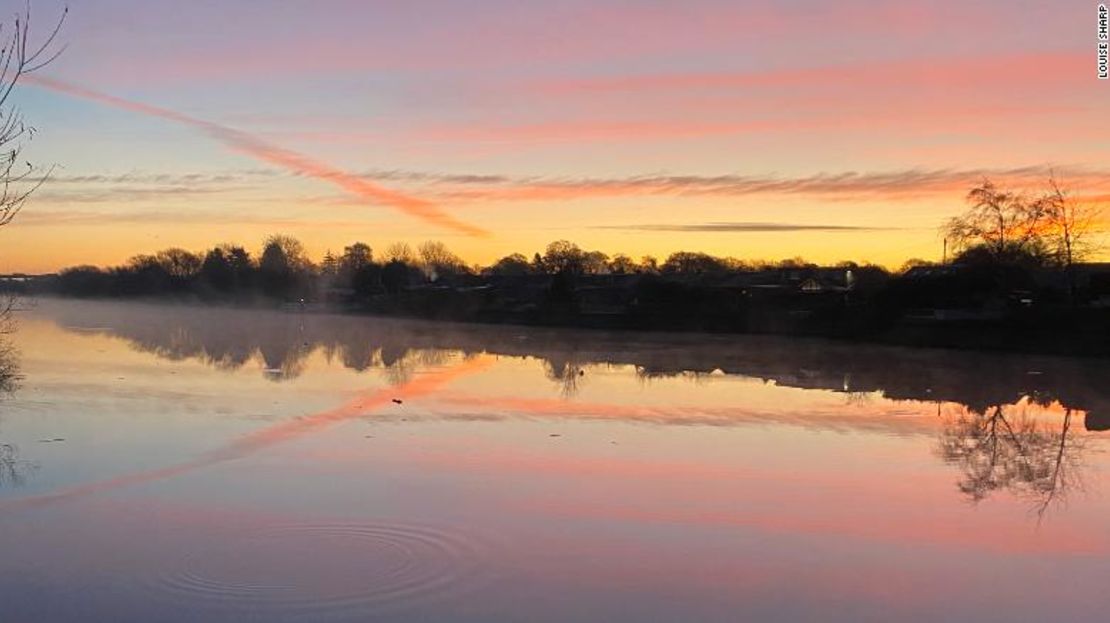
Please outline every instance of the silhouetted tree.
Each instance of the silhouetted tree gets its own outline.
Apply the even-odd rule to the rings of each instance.
[[[203,259],[196,254],[179,248],[171,248],[157,252],[155,256],[168,278],[168,287],[175,292],[184,292],[190,289],[202,266]]]
[[[388,264],[395,261],[410,265],[416,264],[416,257],[411,248],[407,243],[402,242],[394,243],[387,247],[383,256],[383,261]]]
[[[321,276],[330,279],[334,279],[338,276],[339,268],[339,260],[333,255],[329,249],[325,254],[321,261],[320,268],[320,272]]]
[[[519,253],[515,253],[502,258],[486,269],[487,274],[502,276],[520,276],[529,274],[533,271],[533,267],[525,256]]]
[[[217,247],[207,251],[200,269],[199,280],[204,286],[221,293],[230,293],[235,286],[234,273],[230,260],[222,248]]]
[[[370,246],[360,241],[344,248],[344,252],[338,260],[338,266],[337,271],[339,282],[345,286],[354,287],[355,278],[358,273],[373,263],[373,254]]]
[[[975,247],[994,258],[996,262],[1005,263],[1028,257],[1042,258],[1046,253],[1041,236],[1042,227],[1046,219],[1045,202],[1031,200],[1023,194],[1001,189],[988,179],[984,179],[982,183],[970,190],[967,196],[968,210],[963,214],[949,219],[941,230],[956,251],[966,251]]]
[[[266,241],[259,263],[259,275],[263,293],[274,298],[282,298],[303,297],[306,293],[308,285],[306,278],[311,269],[311,265],[300,242],[290,236],[274,235]]]
[[[624,254],[617,254],[609,261],[608,268],[611,273],[618,274],[630,274],[637,271],[637,267],[634,261],[628,256]]]
[[[897,272],[900,274],[904,274],[914,268],[931,266],[935,263],[919,258],[910,258],[903,263]]]
[[[819,268],[817,264],[808,261],[801,257],[794,257],[777,261],[769,265],[773,268],[791,270]]]
[[[157,257],[152,255],[139,255],[133,257],[123,266],[112,270],[120,295],[138,296],[165,293],[170,291],[171,278],[165,267]]]
[[[544,272],[551,274],[566,273],[574,275],[584,272],[585,259],[586,253],[575,244],[565,240],[560,240],[551,243],[547,246],[541,261]]]
[[[57,276],[58,288],[61,293],[71,296],[82,297],[92,297],[109,295],[112,286],[113,276],[95,266],[83,265],[64,269]]]
[[[599,251],[591,251],[583,253],[582,264],[582,271],[586,274],[604,274],[609,272],[608,262],[609,258],[607,254]]]
[[[236,294],[241,296],[247,293],[253,286],[253,277],[254,267],[248,252],[240,246],[225,244],[213,248],[206,253],[197,277],[202,290],[208,290],[224,295]]]
[[[370,263],[361,267],[353,274],[350,286],[357,293],[361,295],[365,295],[378,292],[382,287],[384,268],[380,265],[374,263]]]
[[[705,253],[697,252],[677,252],[670,255],[659,270],[665,274],[693,274],[716,273],[724,272],[727,268],[721,260]]]
[[[426,241],[419,246],[420,265],[425,274],[430,280],[435,281],[442,277],[448,277],[468,273],[469,270],[464,261],[448,249],[444,243],[437,241]]]
[[[402,290],[411,283],[413,267],[399,260],[393,260],[388,262],[382,267],[381,278],[382,285],[387,292],[396,294]]]

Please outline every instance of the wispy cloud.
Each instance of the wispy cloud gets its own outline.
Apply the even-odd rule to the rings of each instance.
[[[162,173],[135,171],[126,173],[74,175],[57,174],[49,176],[48,181],[52,184],[78,185],[91,184],[139,184],[162,185],[208,185],[242,183],[273,177],[278,173],[271,169],[246,169],[242,170],[216,173],[202,172],[176,173]]]
[[[658,92],[687,93],[692,89],[718,89],[729,90],[802,85],[808,87],[830,86],[864,88],[934,88],[961,86],[980,86],[982,82],[1003,83],[1034,78],[1040,82],[1074,80],[1084,75],[1084,56],[1080,53],[1032,53],[1004,56],[934,58],[757,71],[662,73],[556,80],[535,83],[533,88],[542,93],[557,94],[620,92]]]
[[[157,199],[164,200],[216,195],[229,189],[168,185],[156,187],[128,187],[94,188],[71,190],[44,190],[36,194],[36,199],[52,203],[72,204],[77,203],[122,203]]]
[[[636,231],[679,232],[704,232],[769,233],[798,232],[806,231],[823,232],[853,232],[882,231],[892,229],[881,227],[819,224],[805,224],[762,222],[708,222],[710,223],[678,224],[609,225],[596,226],[595,229],[602,229]]]
[[[270,144],[243,132],[167,109],[132,101],[40,76],[28,76],[28,82],[53,91],[133,112],[172,121],[201,131],[236,151],[295,173],[329,182],[358,197],[388,206],[442,228],[473,236],[486,236],[489,232],[449,215],[430,202],[389,189],[304,155]]]
[[[636,196],[706,196],[801,195],[830,199],[872,200],[877,199],[909,199],[962,193],[985,176],[1004,184],[1022,187],[1042,184],[1054,170],[1049,164],[1013,168],[985,169],[911,169],[883,172],[860,172],[820,173],[806,176],[740,175],[701,176],[697,175],[656,175],[613,178],[517,178],[507,183],[485,186],[443,183],[447,187],[434,191],[446,200],[465,201],[541,201],[599,197]],[[1055,173],[1077,192],[1088,193],[1110,188],[1110,171],[1079,167],[1060,167]]]
[[[347,228],[365,226],[366,223],[354,220],[324,219],[308,215],[301,217],[292,214],[282,216],[251,214],[240,211],[219,210],[186,211],[178,210],[136,210],[122,211],[72,210],[50,210],[36,209],[20,215],[20,227],[47,227],[63,225],[72,226],[85,226],[164,223],[169,224],[195,225],[199,223],[221,225],[251,225],[275,227]]]
[[[915,199],[942,196],[961,196],[970,186],[985,178],[1019,188],[1039,187],[1053,173],[1069,187],[1089,200],[1105,200],[1110,194],[1110,170],[1044,164],[1010,168],[936,169],[911,169],[871,172],[844,171],[795,176],[770,174],[684,175],[661,174],[606,178],[596,177],[515,176],[506,174],[425,171],[397,169],[375,169],[349,174],[367,183],[389,183],[416,190],[445,204],[457,203],[536,201],[635,196],[699,197],[704,196],[737,197],[753,195],[797,195],[829,200],[868,200]],[[195,173],[172,174],[140,172],[53,177],[39,196],[52,201],[100,203],[111,201],[210,194],[251,187],[254,182],[290,175],[272,170],[244,170],[225,174]],[[350,204],[349,200],[332,197],[304,197],[304,203]],[[708,223],[696,227],[713,228],[764,226],[757,223]]]

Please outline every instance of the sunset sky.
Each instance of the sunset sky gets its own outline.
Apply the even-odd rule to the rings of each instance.
[[[1096,3],[1084,1],[824,2],[529,0],[73,0],[63,37],[69,48],[58,61],[21,86],[14,99],[37,132],[24,158],[58,168],[12,225],[0,229],[0,272],[43,272],[78,263],[108,264],[172,245],[197,250],[228,240],[257,249],[268,234],[287,233],[302,239],[314,257],[361,239],[379,250],[396,241],[442,240],[467,260],[484,263],[512,252],[532,253],[556,238],[592,249],[662,257],[682,248],[750,259],[868,260],[896,267],[909,257],[940,259],[939,223],[963,209],[966,189],[985,174],[1014,186],[1035,186],[1053,169],[1076,193],[1097,202],[1110,199],[1110,81],[1096,79]],[[60,0],[32,1],[40,34],[61,10]],[[1,0],[6,16],[24,3]]]

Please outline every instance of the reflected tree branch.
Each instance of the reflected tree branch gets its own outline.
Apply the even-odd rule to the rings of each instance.
[[[1073,409],[1066,410],[1059,428],[1029,415],[1026,404],[1022,404],[1017,414],[1008,414],[1003,405],[997,405],[982,412],[967,410],[954,418],[943,427],[938,444],[938,455],[947,463],[961,467],[964,475],[957,485],[972,503],[977,503],[999,491],[1030,500],[1038,517],[1042,519],[1052,505],[1064,502],[1069,491],[1080,487],[1080,468],[1085,447],[1082,437],[1071,436]]]

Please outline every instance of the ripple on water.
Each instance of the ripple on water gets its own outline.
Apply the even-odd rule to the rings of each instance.
[[[485,581],[483,547],[474,539],[441,529],[424,526],[381,524],[321,523],[273,527],[230,541],[223,540],[202,551],[186,556],[172,572],[157,579],[159,585],[194,606],[202,604],[228,609],[248,609],[254,612],[275,609],[286,615],[318,616],[389,610],[416,603],[427,603],[476,589]]]

